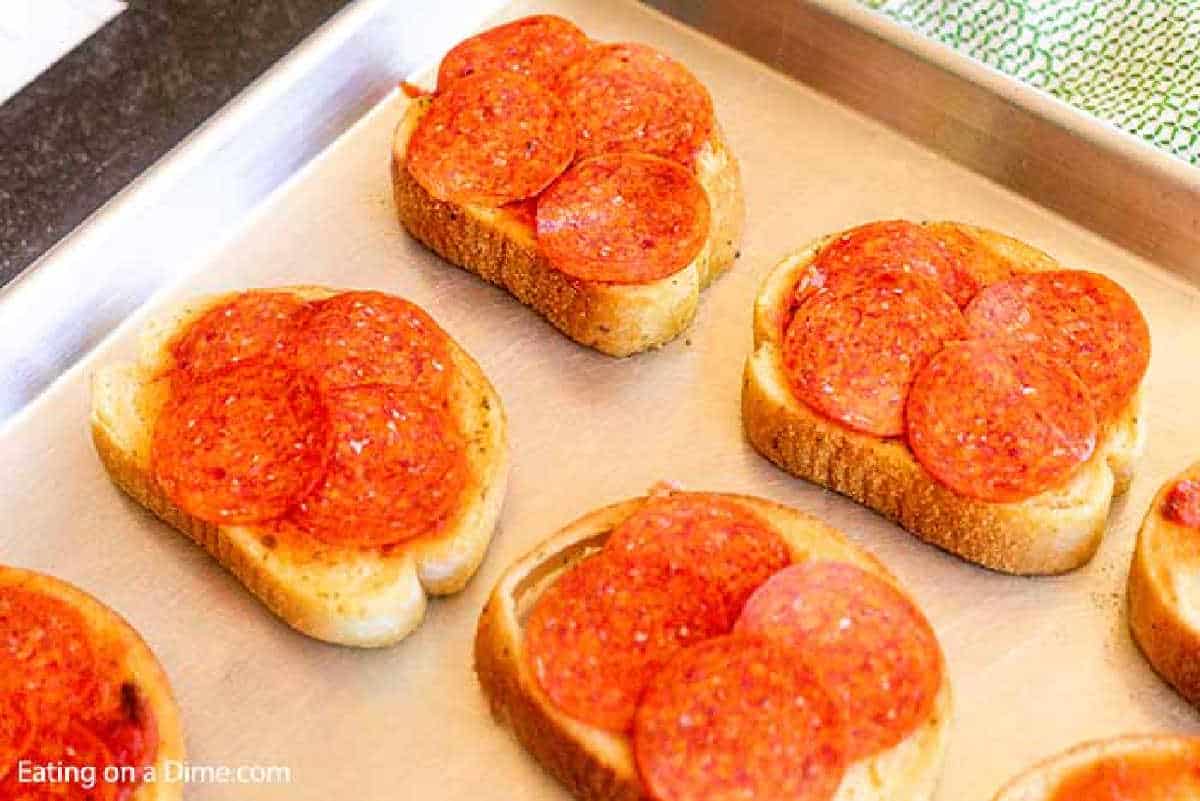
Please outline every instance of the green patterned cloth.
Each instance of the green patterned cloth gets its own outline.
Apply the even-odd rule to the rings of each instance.
[[[921,33],[938,40],[1002,72],[1048,92],[1115,125],[1125,129],[1194,164],[1200,163],[1200,0],[858,0]]]

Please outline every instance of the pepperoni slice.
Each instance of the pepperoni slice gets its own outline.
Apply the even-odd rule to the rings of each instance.
[[[570,116],[556,96],[535,81],[511,72],[492,72],[460,79],[435,96],[409,141],[407,166],[414,179],[437,200],[494,207],[539,193],[567,168],[575,153],[575,134]]]
[[[954,295],[961,306],[965,306],[978,290],[1012,277],[1016,272],[1013,263],[979,241],[976,237],[954,224],[937,222],[923,225],[926,232],[934,236],[945,248],[951,259],[969,278],[962,283],[962,288]]]
[[[1164,514],[1167,519],[1181,525],[1194,528],[1200,528],[1200,480],[1186,479],[1176,483],[1168,493],[1164,508]]]
[[[447,408],[397,386],[378,384],[341,389],[327,394],[334,449],[333,460],[322,484],[294,508],[293,521],[313,536],[331,543],[362,546],[382,546],[439,532],[451,517],[466,486],[469,472],[462,435]]]
[[[57,766],[64,777],[83,776],[83,769],[94,778],[94,787],[90,780],[39,783],[21,782],[17,771],[10,772],[0,783],[0,798],[12,801],[125,801],[119,785],[104,780],[105,768],[112,765],[111,754],[101,739],[78,722],[72,721],[60,735],[41,735],[28,756],[31,763],[41,766]]]
[[[114,765],[137,768],[153,764],[157,757],[158,735],[157,723],[152,710],[135,684],[131,682],[123,682],[114,694],[115,705],[87,721],[88,726],[106,745]],[[133,784],[125,782],[118,789],[118,798],[123,798],[128,788],[133,788]]]
[[[275,362],[248,362],[176,388],[155,424],[151,452],[151,467],[158,484],[178,506],[199,519],[221,524],[256,523],[279,517],[317,485],[324,474],[328,456],[328,427],[326,415],[313,382],[294,371]]]
[[[1075,770],[1066,776],[1054,791],[1050,801],[1173,801],[1200,797],[1200,748],[1192,748],[1183,753],[1112,756]]]
[[[914,376],[947,341],[963,337],[965,327],[961,314],[951,298],[924,277],[897,271],[883,272],[838,290],[818,290],[797,311],[785,333],[783,345],[784,368],[794,395],[819,413],[854,430],[882,437],[894,437],[904,433],[904,405]]]
[[[1035,353],[976,340],[952,344],[932,359],[916,377],[907,404],[908,442],[918,461],[940,482],[960,494],[986,501],[1007,502],[1020,500],[1063,484],[1094,453],[1098,428],[1085,386],[1073,373],[1043,359]]]
[[[766,639],[739,635],[718,637],[681,652],[650,682],[636,715],[633,738],[634,756],[645,787],[655,801],[709,801],[713,799],[755,799],[759,801],[829,801],[838,789],[846,768],[847,735],[841,710],[813,672],[792,652]]]
[[[496,71],[506,71],[521,74],[548,87],[552,86],[564,68],[587,51],[589,44],[588,37],[570,21],[556,15],[532,15],[492,28],[461,42],[449,51],[441,62],[438,74],[438,89],[443,90],[459,79],[473,75]]]
[[[723,625],[721,603],[704,580],[689,572],[670,572],[603,552],[588,558],[560,577],[537,601],[525,630],[526,656],[530,668],[546,695],[563,712],[585,723],[616,732],[628,730],[638,701],[650,678],[679,650],[719,633]]]
[[[376,383],[394,384],[423,392],[441,393],[448,384],[450,363],[448,337],[426,312],[408,301],[378,292],[347,292],[319,302],[299,333],[295,362],[327,390]]]
[[[973,336],[1018,343],[1038,351],[1051,360],[1074,371],[1089,389],[1100,423],[1116,419],[1134,394],[1148,366],[1150,351],[1149,330],[1139,308],[1124,289],[1103,275],[1083,271],[1065,270],[1022,275],[987,288],[976,297],[964,313]]]
[[[688,266],[702,250],[709,232],[710,208],[707,194],[692,173],[672,161],[644,154],[616,153],[579,161],[537,199],[536,224],[539,249],[555,268],[578,279],[622,283],[642,283],[664,278]]]
[[[194,376],[209,374],[246,360],[264,356],[282,357],[290,350],[296,325],[308,306],[305,302],[288,293],[251,291],[241,293],[234,298],[211,309],[190,325],[171,347],[177,366]]]
[[[775,574],[749,597],[734,632],[765,636],[793,650],[809,664],[848,713],[849,740],[846,757],[852,762],[893,747],[929,717],[942,682],[942,663],[939,645],[926,619],[907,598],[886,581],[847,563],[819,561],[795,564]]]
[[[757,515],[742,505],[710,495],[685,493],[651,498],[633,515],[615,529],[605,545],[605,551],[673,572],[694,572],[720,594],[725,618],[720,630],[727,631],[733,624],[750,594],[771,575],[791,562],[788,546],[779,534]]]
[[[33,693],[37,699],[39,718],[47,722],[73,706],[93,704],[97,697],[97,656],[84,619],[72,606],[45,594],[10,585],[0,589],[0,668],[4,675],[0,682],[5,694],[15,691]],[[8,682],[13,679],[20,683],[15,687]]]
[[[38,705],[30,694],[16,691],[11,687],[0,692],[0,779],[4,778],[30,748],[38,727],[37,709]],[[7,670],[9,666],[0,661],[0,666]],[[19,671],[19,666],[13,669]]]
[[[611,44],[595,47],[568,68],[559,84],[559,90],[577,125],[580,158],[604,153],[630,151],[649,153],[690,165],[702,144],[710,139],[715,126],[712,100],[704,86],[680,63],[648,46],[640,44]]]

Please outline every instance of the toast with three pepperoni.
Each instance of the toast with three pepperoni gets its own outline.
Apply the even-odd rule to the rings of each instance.
[[[1129,623],[1134,639],[1154,669],[1190,703],[1200,706],[1200,462],[1164,485],[1150,507],[1138,536],[1128,581]]]
[[[400,641],[423,620],[427,597],[459,592],[480,565],[497,522],[507,480],[506,421],[499,398],[476,362],[418,306],[388,294],[301,287],[225,294],[192,300],[148,323],[143,333],[138,362],[104,366],[93,379],[92,433],[99,456],[113,481],[136,501],[207,549],[276,615],[308,636],[345,645],[378,646]]]
[[[665,344],[683,331],[695,316],[700,292],[735,260],[743,223],[744,207],[739,168],[723,137],[707,90],[682,64],[645,45],[596,43],[566,19],[544,15],[524,18],[481,33],[451,49],[440,66],[435,93],[414,99],[395,131],[392,156],[393,192],[401,224],[418,240],[450,262],[500,286],[575,341],[613,356],[625,356]]]
[[[0,566],[0,799],[89,798],[98,801],[173,801],[182,798],[182,784],[166,781],[165,766],[183,760],[184,746],[179,714],[165,674],[149,648],[126,622],[96,599],[63,581],[22,569]]]
[[[494,713],[549,772],[582,801],[784,798],[812,801],[922,801],[929,798],[940,774],[952,700],[948,676],[938,640],[921,612],[882,564],[823,523],[794,509],[746,496],[660,491],[592,512],[562,529],[509,569],[498,582],[480,618],[475,645],[475,669]]]
[[[1047,574],[1068,571],[1088,561],[1098,547],[1113,497],[1127,489],[1145,438],[1138,394],[1150,355],[1149,329],[1134,300],[1116,283],[1097,273],[1064,269],[1047,255],[1008,236],[958,223],[916,224],[898,220],[871,224],[820,239],[785,259],[766,279],[754,306],[754,351],[744,368],[742,422],[752,447],[789,473],[835,490],[879,512],[921,538],[972,562],[1014,574]]]

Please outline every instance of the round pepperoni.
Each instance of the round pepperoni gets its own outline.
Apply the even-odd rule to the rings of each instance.
[[[496,71],[506,71],[521,74],[548,87],[552,86],[567,65],[585,53],[589,45],[588,37],[570,21],[554,15],[532,15],[492,28],[461,42],[449,51],[442,61],[438,73],[438,88],[443,91],[455,81],[472,75]]]
[[[838,290],[817,290],[796,312],[784,335],[783,363],[793,394],[814,410],[855,430],[885,438],[903,434],[905,401],[915,374],[947,341],[962,338],[965,328],[961,314],[951,298],[924,277],[897,271],[883,272]]]
[[[942,682],[942,663],[939,645],[927,621],[909,600],[885,580],[847,563],[819,561],[795,564],[775,574],[748,599],[734,632],[765,636],[793,650],[808,663],[847,712],[849,738],[847,757],[852,762],[893,747],[929,717]]]
[[[49,721],[73,706],[94,704],[97,697],[97,656],[84,619],[80,613],[64,602],[41,593],[10,585],[0,589],[0,670],[4,675],[0,683],[5,692],[26,692],[36,695],[40,720]],[[11,678],[20,682],[14,687],[8,683]]]
[[[600,156],[578,162],[538,198],[536,214],[538,247],[553,267],[577,279],[623,283],[642,283],[664,278],[688,266],[701,251],[709,233],[710,209],[707,194],[691,172],[671,161],[643,154],[623,153]]]
[[[511,72],[492,72],[460,79],[445,91],[435,96],[409,141],[407,166],[414,179],[436,200],[493,207],[537,194],[567,168],[575,153],[575,135],[571,118],[557,97],[533,80]]]
[[[37,713],[38,705],[35,700],[29,693],[17,692],[12,688],[0,689],[0,780],[13,768],[17,762],[29,749],[37,732],[38,722]],[[0,661],[0,666],[7,670],[9,666]],[[15,675],[5,679],[16,679]],[[12,669],[19,671],[19,666]]]
[[[177,366],[193,376],[209,374],[246,360],[264,356],[283,357],[292,347],[292,338],[298,321],[308,306],[305,302],[288,293],[249,291],[211,309],[190,325],[171,347]]]
[[[568,68],[559,84],[559,90],[576,122],[578,133],[577,147],[581,158],[604,153],[634,151],[653,154],[691,165],[701,145],[710,139],[715,126],[712,101],[706,89],[682,64],[650,47],[640,44],[610,44],[595,47]]]
[[[451,363],[447,336],[425,311],[410,302],[378,292],[347,292],[319,302],[299,333],[295,362],[327,390],[377,383],[392,384],[439,395],[448,385]]]
[[[748,596],[770,576],[791,562],[789,550],[781,536],[756,514],[740,504],[710,495],[686,493],[651,498],[634,514],[615,529],[605,545],[605,551],[673,572],[691,572],[701,577],[720,595],[724,612],[723,632],[731,628]]]
[[[1169,492],[1167,496],[1163,513],[1168,520],[1187,527],[1200,528],[1200,481],[1192,479],[1185,479],[1176,483]]]
[[[541,688],[558,709],[582,722],[616,732],[627,731],[645,685],[677,651],[719,633],[723,625],[720,601],[702,579],[689,572],[670,572],[601,551],[564,573],[537,601],[525,629],[526,659]]]
[[[647,687],[634,722],[633,745],[637,767],[649,795],[657,801],[703,801],[745,799],[760,801],[830,801],[841,783],[847,763],[847,735],[841,710],[817,677],[796,655],[769,640],[741,635],[718,637],[677,654]]]
[[[160,487],[181,509],[200,519],[219,524],[260,523],[280,516],[317,485],[324,474],[329,452],[327,417],[314,384],[299,373],[274,362],[248,362],[176,388],[155,424],[151,452],[151,468]]]
[[[1083,271],[1065,270],[1021,275],[985,289],[972,302],[964,313],[973,336],[1019,343],[1072,370],[1087,386],[1099,420],[1104,424],[1116,418],[1134,395],[1148,365],[1150,353],[1149,329],[1139,309],[1125,290],[1106,276]]]
[[[375,384],[337,390],[327,394],[334,457],[322,484],[293,509],[293,520],[311,535],[330,543],[363,546],[383,546],[439,532],[457,508],[469,476],[463,436],[446,406],[393,385]]]
[[[956,296],[960,306],[964,305],[982,288],[1011,278],[1016,272],[1012,262],[981,242],[974,236],[953,223],[927,223],[923,228],[938,240],[946,249],[951,259],[970,280],[965,280]]]
[[[1050,801],[1181,801],[1200,797],[1200,748],[1193,747],[1182,753],[1129,755],[1108,757],[1077,769],[1068,774],[1054,790]]]
[[[1018,501],[1063,484],[1095,451],[1098,425],[1084,386],[1077,376],[1033,353],[975,340],[951,345],[934,357],[916,377],[907,404],[908,443],[917,459],[934,478],[957,493],[981,500],[997,502]]]

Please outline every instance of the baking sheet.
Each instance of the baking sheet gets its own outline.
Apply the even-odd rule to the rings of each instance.
[[[1033,761],[1080,740],[1135,731],[1200,732],[1200,718],[1151,673],[1128,638],[1123,586],[1136,528],[1158,484],[1198,456],[1200,294],[1196,288],[806,88],[635,4],[558,0],[512,5],[506,17],[544,10],[569,16],[597,38],[644,40],[682,59],[707,84],[744,174],[749,218],[740,261],[705,293],[691,331],[661,351],[616,361],[573,344],[503,292],[439,261],[406,236],[394,219],[388,172],[389,136],[407,101],[397,94],[378,106],[210,254],[178,254],[195,262],[192,274],[163,292],[0,432],[0,560],[72,580],[121,612],[142,632],[167,669],[181,705],[192,763],[287,766],[290,784],[191,785],[188,799],[552,799],[568,797],[489,716],[470,664],[475,622],[489,591],[505,567],[549,534],[586,511],[642,492],[663,478],[694,488],[756,494],[816,513],[885,559],[921,602],[945,649],[957,701],[940,800],[988,799],[1007,778]],[[1063,578],[1023,579],[987,572],[927,546],[864,508],[779,472],[744,443],[739,420],[740,375],[751,346],[751,307],[759,282],[780,257],[816,236],[873,218],[956,218],[1006,231],[1042,247],[1070,266],[1101,270],[1121,280],[1148,314],[1155,348],[1144,391],[1150,441],[1130,494],[1116,504],[1104,544],[1092,564]],[[200,549],[126,499],[108,482],[87,437],[88,378],[98,364],[132,357],[136,332],[149,311],[193,293],[298,282],[378,289],[406,296],[426,308],[481,364],[502,396],[509,416],[513,471],[499,530],[479,574],[462,594],[432,603],[424,627],[393,649],[365,652],[321,644],[287,629]]]

